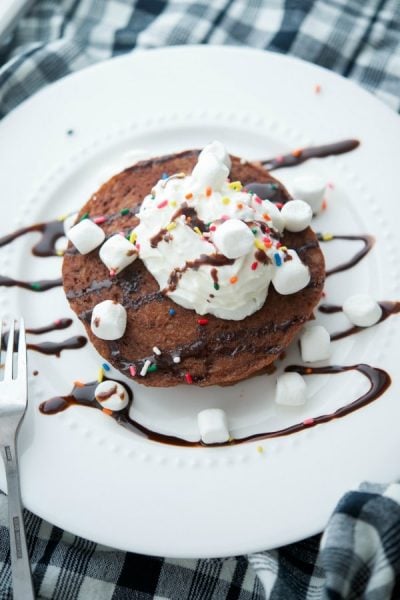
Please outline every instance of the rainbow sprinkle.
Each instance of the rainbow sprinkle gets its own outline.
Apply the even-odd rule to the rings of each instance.
[[[225,206],[226,205],[230,204],[230,198],[226,196],[222,198],[222,202]]]
[[[128,208],[124,208],[120,210],[120,214],[124,216],[129,214],[130,213],[130,209]]]
[[[258,262],[253,262],[251,266],[252,271],[253,270],[256,270],[258,266]]]
[[[207,318],[199,318],[201,319],[197,319],[197,323],[201,326],[204,326],[208,324],[209,322]]]
[[[89,218],[89,212],[84,213],[81,217],[80,220],[81,221],[82,221]]]
[[[238,277],[236,276],[232,276],[230,279],[230,283],[233,284],[237,283],[238,279]]]
[[[199,227],[195,226],[193,229],[195,233],[201,236],[202,234],[201,229],[200,231]]]
[[[146,376],[147,373],[151,364],[151,361],[147,359],[148,360],[145,360],[144,364],[140,372],[141,377],[142,376]]]
[[[216,282],[214,284],[214,289],[218,291],[220,289],[220,285]]]
[[[277,252],[274,254],[274,258],[276,266],[279,267],[282,265],[282,259],[281,255]]]
[[[179,364],[181,362],[181,358],[179,356],[175,356],[173,357],[173,361],[175,364]]]
[[[185,374],[185,379],[188,384],[192,384],[193,383],[193,379],[191,374],[188,372],[186,373]]]
[[[161,356],[161,350],[156,346],[154,346],[152,350],[153,350],[153,353],[159,356],[160,354]]]
[[[169,311],[168,311],[170,316],[175,316],[176,312],[175,309],[171,308],[170,307]]]
[[[262,240],[256,239],[255,238],[254,243],[255,247],[260,250],[264,250],[265,246],[263,242],[260,241]]]
[[[36,291],[40,291],[42,289],[40,283],[36,282],[32,282],[34,283],[31,283],[31,288]]]
[[[308,418],[303,420],[303,425],[308,426],[313,425],[315,422],[313,418]]]
[[[205,193],[206,197],[210,197],[211,196],[213,191],[211,187],[209,186],[207,186],[205,190]]]
[[[151,364],[148,368],[147,370],[150,374],[150,372],[154,372],[157,371],[158,368],[156,364]]]
[[[99,216],[93,219],[93,221],[94,223],[99,225],[100,224],[104,223],[106,221],[106,217],[104,216]]]
[[[132,244],[136,242],[137,238],[137,233],[134,231],[133,231],[130,233],[129,240]]]
[[[161,202],[157,205],[157,208],[161,209],[167,206],[168,204],[168,200],[165,200]]]
[[[185,198],[189,200],[193,198],[193,193],[189,192],[191,193],[187,193],[185,196]]]
[[[228,187],[233,190],[236,191],[240,192],[241,191],[243,187],[241,182],[239,181],[235,181],[228,184]]]
[[[172,222],[168,224],[165,229],[168,231],[174,230],[173,229],[177,226],[175,222]]]
[[[98,375],[97,380],[100,384],[104,379],[104,372],[102,367],[100,367],[98,371]]]
[[[329,241],[333,240],[334,237],[332,233],[323,233],[321,237],[322,241]]]
[[[129,367],[129,371],[131,376],[134,377],[136,376],[136,369],[134,365],[130,365]]]
[[[103,369],[108,372],[109,371],[111,370],[110,366],[106,363],[103,363],[102,366]]]

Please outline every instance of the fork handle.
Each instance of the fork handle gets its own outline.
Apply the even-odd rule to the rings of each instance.
[[[8,504],[11,560],[12,572],[13,594],[14,600],[34,600],[35,598],[32,580],[29,556],[28,554],[22,508],[19,478],[18,473],[18,461],[15,440],[1,447],[2,456],[4,461],[7,481],[8,493]]]

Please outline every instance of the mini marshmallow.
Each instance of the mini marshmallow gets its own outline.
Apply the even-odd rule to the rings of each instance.
[[[325,181],[319,175],[302,175],[294,179],[291,188],[292,195],[296,198],[298,198],[309,204],[314,214],[318,213],[321,209],[326,189]]]
[[[302,360],[305,362],[314,362],[329,359],[331,354],[331,345],[330,336],[327,330],[322,325],[307,325],[300,338],[300,345]]]
[[[100,245],[105,240],[105,233],[102,228],[89,219],[84,219],[69,229],[66,234],[68,238],[80,253],[81,254],[86,254],[90,252]]]
[[[287,252],[291,259],[287,260],[283,254],[283,260],[281,266],[276,267],[275,273],[272,279],[272,282],[276,291],[280,294],[287,295],[297,292],[307,286],[310,280],[310,275],[308,267],[303,264],[295,250],[289,249]]]
[[[275,402],[280,405],[287,406],[298,406],[303,405],[306,401],[306,383],[304,378],[299,373],[293,372],[285,372],[277,378],[275,398]]]
[[[301,200],[293,200],[285,203],[281,210],[281,215],[284,221],[284,225],[285,229],[291,232],[299,232],[305,230],[310,224],[313,217],[312,210],[309,204]]]
[[[220,225],[217,228],[213,236],[213,241],[219,251],[225,256],[231,259],[238,258],[248,253],[254,246],[254,235],[246,224],[242,221],[238,219],[228,219]]]
[[[206,444],[223,443],[228,441],[230,437],[229,431],[228,429],[226,413],[220,409],[206,409],[198,413],[198,425],[200,432],[201,440]]]
[[[119,411],[123,409],[128,405],[129,397],[126,388],[118,382],[111,380],[106,380],[98,384],[95,390],[95,397],[102,407],[114,411]]]
[[[137,258],[138,254],[135,246],[123,236],[120,234],[115,234],[106,241],[101,247],[99,253],[100,258],[109,270],[118,273],[130,264]]]
[[[368,327],[377,323],[382,315],[382,310],[380,306],[372,297],[367,294],[358,294],[348,297],[343,306],[343,311],[353,325],[361,327]]]
[[[192,176],[199,186],[205,188],[209,186],[214,189],[219,190],[223,184],[227,179],[229,175],[229,170],[225,164],[217,159],[215,155],[209,152],[199,156],[199,158],[192,172]]]
[[[121,338],[125,332],[127,320],[127,314],[125,308],[120,304],[111,300],[106,300],[96,305],[93,309],[91,321],[91,330],[98,338],[106,340],[113,340]]]

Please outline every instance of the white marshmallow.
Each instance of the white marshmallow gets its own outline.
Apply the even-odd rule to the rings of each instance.
[[[193,177],[199,187],[205,188],[209,186],[215,190],[219,190],[223,184],[227,179],[229,174],[229,170],[225,164],[217,159],[215,155],[210,152],[198,156],[200,157],[192,172]]]
[[[229,440],[230,435],[228,429],[226,413],[220,409],[206,409],[198,413],[198,425],[202,441],[206,444],[223,443]]]
[[[309,204],[301,200],[293,200],[285,203],[281,210],[281,215],[284,221],[285,229],[291,232],[300,232],[307,228],[310,224],[313,216],[311,208]]]
[[[66,234],[68,238],[82,255],[90,252],[100,245],[105,240],[105,233],[102,228],[89,219],[84,219],[69,229]]]
[[[242,221],[238,219],[229,219],[219,225],[213,235],[213,241],[219,251],[225,256],[231,259],[238,258],[248,253],[254,246],[254,235],[246,224]]]
[[[272,281],[275,289],[279,294],[286,295],[295,293],[307,286],[310,280],[310,275],[308,267],[302,263],[295,250],[290,249],[286,252],[292,257],[291,260],[282,261],[282,265],[276,268]]]
[[[298,406],[303,405],[306,401],[306,383],[303,377],[299,373],[293,372],[285,372],[277,378],[275,398],[275,402],[280,405],[289,406]]]
[[[138,253],[134,245],[121,234],[115,234],[106,241],[101,247],[99,253],[100,258],[102,261],[110,271],[112,270],[118,273],[134,261],[137,257]]]
[[[325,360],[331,357],[331,345],[330,336],[327,330],[322,325],[307,325],[300,338],[300,344],[302,360],[305,362],[313,362]]]
[[[95,390],[95,397],[102,407],[114,411],[119,411],[123,409],[128,405],[129,397],[126,388],[118,382],[111,380],[106,380],[98,384]]]
[[[343,305],[343,312],[354,325],[361,327],[368,327],[377,323],[381,317],[382,313],[382,310],[380,306],[372,297],[367,294],[357,294],[347,298]]]
[[[321,209],[326,189],[326,185],[323,179],[317,175],[303,175],[295,178],[291,186],[291,191],[293,196],[300,199],[309,204],[314,214],[318,213]]]
[[[98,338],[106,340],[113,340],[121,338],[125,332],[127,320],[127,314],[125,308],[120,304],[111,300],[106,300],[96,305],[93,309],[91,321],[91,327],[92,331]]]
[[[231,166],[231,160],[229,155],[224,145],[220,142],[215,140],[209,144],[204,147],[199,156],[203,156],[205,154],[210,153],[214,155],[218,160],[220,162],[224,163],[226,167],[230,170]]]

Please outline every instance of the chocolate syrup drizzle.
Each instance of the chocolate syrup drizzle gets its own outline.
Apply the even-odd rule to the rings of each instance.
[[[62,220],[53,220],[46,222],[40,223],[19,229],[11,233],[0,238],[0,247],[7,245],[18,238],[32,232],[37,232],[41,234],[39,241],[34,244],[31,251],[34,256],[42,257],[57,256],[55,248],[56,241],[65,235],[64,230],[64,224]]]
[[[375,238],[372,236],[367,234],[363,235],[333,235],[328,239],[324,239],[324,234],[317,233],[317,239],[321,242],[327,242],[335,240],[362,241],[363,245],[359,251],[355,253],[353,257],[347,261],[341,263],[335,267],[326,271],[326,277],[330,276],[330,275],[350,269],[360,262],[371,250],[375,242]],[[302,250],[306,249],[304,245],[301,249]]]
[[[356,400],[332,413],[303,421],[283,429],[256,434],[217,445],[230,445],[287,435],[346,415],[368,404],[384,393],[391,381],[389,375],[382,370],[363,364],[349,366],[334,366],[315,368],[292,365],[285,371],[294,371],[303,375],[334,374],[352,370],[359,372],[370,380],[370,389]],[[39,257],[46,257],[60,255],[56,251],[56,241],[65,234],[63,220],[55,220],[25,227],[0,238],[0,248],[22,236],[36,231],[41,234],[40,240],[32,246],[32,254]],[[297,150],[290,154],[263,161],[263,165],[269,170],[297,165],[309,159],[341,154],[355,149],[360,143],[356,140],[346,140],[338,143]],[[44,414],[54,414],[62,411],[73,405],[89,406],[110,414],[93,396],[98,382],[91,382],[84,385],[75,385],[69,396],[59,396],[42,403],[39,410]],[[129,407],[119,412],[111,412],[111,417],[123,426],[140,433],[153,441],[182,446],[201,446],[203,442],[191,442],[178,437],[161,434],[147,428],[130,417]],[[222,255],[211,256],[202,255],[199,259],[187,262],[185,266],[171,273],[168,290],[172,292],[184,271],[189,268],[197,269],[204,263],[214,267],[211,272],[214,283],[218,285],[218,272],[215,267],[234,263]],[[75,336],[61,342],[44,342],[40,344],[28,344],[28,348],[46,354],[59,356],[62,350],[84,347],[88,340],[82,336]],[[283,187],[274,182],[265,183],[251,182],[246,185],[246,189],[274,202],[283,204],[289,199]],[[356,264],[369,252],[374,242],[372,236],[334,236],[330,239],[361,240],[365,245],[352,259],[328,271],[327,275],[348,269]],[[16,286],[40,292],[62,285],[62,279],[27,282],[0,275],[0,286]],[[188,225],[203,232],[207,231],[207,227],[197,215],[195,209],[186,205],[177,210],[172,220],[184,214]],[[199,339],[186,347],[177,349],[181,357],[203,354],[207,361],[207,343],[200,329]],[[61,319],[50,325],[26,330],[31,334],[40,334],[69,327],[72,319]],[[400,312],[400,302],[381,302],[382,312],[381,322],[392,314]],[[78,296],[113,285],[110,279],[93,283],[88,289],[74,293]],[[220,346],[221,351],[232,352],[226,345],[227,340],[232,341],[231,334],[227,333],[212,341]],[[163,297],[160,292],[134,301],[135,308],[154,300],[160,301]],[[167,230],[163,229],[150,241],[154,248],[166,236]],[[354,327],[346,331],[333,335],[331,339],[338,339],[357,332],[360,328]],[[340,311],[341,307],[330,305],[321,305],[320,310],[327,313]],[[281,354],[282,348],[266,348],[266,352]],[[292,326],[292,321],[281,325],[282,329]],[[167,360],[169,369],[179,367]],[[330,241],[319,234],[318,241]],[[165,360],[165,355],[156,358],[160,363]],[[133,400],[132,391],[128,389],[131,404]],[[108,215],[107,220],[112,220],[118,215]],[[298,249],[299,253],[307,249],[308,245]],[[255,257],[262,262],[264,256]],[[240,343],[234,352],[240,351]],[[124,290],[125,297],[129,290]]]
[[[389,317],[394,314],[400,313],[400,302],[392,301],[381,301],[379,304],[382,310],[382,314],[377,324],[385,320]],[[359,332],[366,329],[358,326],[353,326],[348,329],[331,334],[330,338],[333,341],[341,339]],[[324,303],[319,306],[318,310],[325,314],[330,314],[342,312],[342,308],[340,305],[336,305]]]
[[[68,339],[56,342],[48,341],[42,342],[37,344],[27,343],[27,349],[30,350],[47,355],[53,355],[59,357],[63,350],[70,350],[82,348],[87,344],[87,338],[83,336],[73,336]],[[69,318],[63,318],[55,321],[50,324],[36,328],[26,328],[26,334],[39,335],[58,330],[62,330],[70,327],[73,321]],[[2,335],[1,342],[2,347],[6,349],[8,342],[9,332],[5,331]],[[18,335],[15,335],[14,340],[14,351],[17,351],[18,341]]]
[[[282,429],[253,434],[242,438],[232,439],[226,443],[214,444],[208,444],[207,446],[228,446],[237,445],[253,441],[261,440],[284,436],[301,431],[316,425],[328,422],[334,419],[343,417],[360,408],[370,403],[384,393],[391,383],[390,376],[383,370],[364,364],[358,364],[347,366],[331,366],[315,368],[293,365],[286,368],[286,372],[296,372],[302,375],[336,374],[348,371],[357,371],[366,377],[370,382],[370,387],[368,391],[354,401],[342,407],[331,413],[307,419]],[[40,404],[39,409],[43,414],[52,415],[59,413],[72,406],[85,406],[105,411],[101,405],[95,398],[95,390],[98,385],[97,381],[74,387],[71,393],[66,396],[58,396],[50,399]],[[143,435],[149,440],[170,445],[190,447],[206,446],[202,441],[189,441],[177,436],[172,436],[153,431],[130,417],[129,406],[121,412],[106,412],[122,426]]]
[[[312,158],[323,158],[332,155],[340,155],[352,151],[360,145],[359,141],[355,139],[350,139],[330,144],[318,146],[299,149],[292,152],[292,153],[276,157],[262,161],[262,165],[269,171],[284,167],[294,167]]]
[[[203,254],[197,259],[186,261],[185,266],[175,268],[171,273],[168,280],[168,285],[161,293],[166,294],[175,290],[182,275],[189,269],[198,270],[201,265],[209,265],[213,267],[219,267],[233,264],[235,259],[230,259],[221,254],[215,254],[209,255]],[[211,269],[211,275],[215,283],[218,284],[218,274],[215,269]]]

